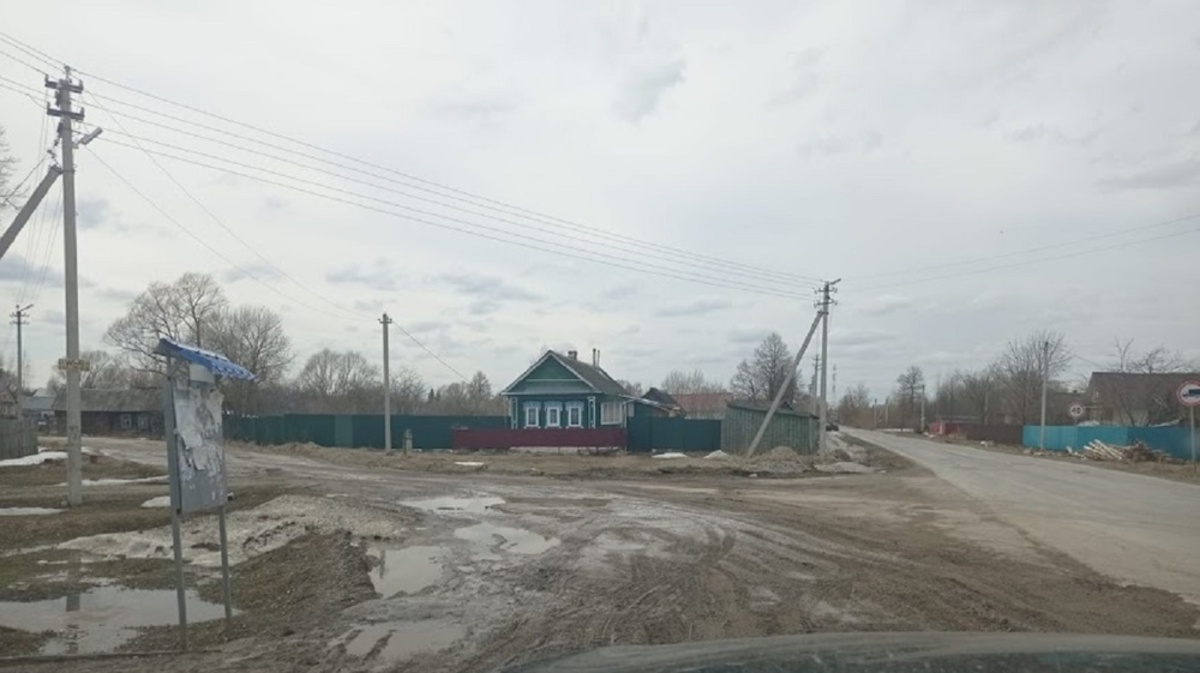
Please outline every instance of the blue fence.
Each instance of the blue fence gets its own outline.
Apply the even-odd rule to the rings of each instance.
[[[1191,459],[1190,429],[1186,427],[1083,426],[1046,426],[1045,431],[1045,448],[1051,450],[1065,450],[1068,446],[1078,450],[1094,440],[1116,445],[1127,445],[1140,440],[1152,449],[1159,450],[1181,459]],[[1039,447],[1040,426],[1024,426],[1023,437],[1023,445],[1030,447]]]

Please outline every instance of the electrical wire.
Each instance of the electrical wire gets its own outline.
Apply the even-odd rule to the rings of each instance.
[[[244,146],[197,134],[122,113],[116,113],[129,119],[169,129],[179,133],[301,168],[332,176],[353,183],[464,213],[587,244],[595,244],[595,241],[564,234],[558,229],[521,222],[403,191],[319,167],[300,163],[280,156],[251,149]],[[706,276],[743,276],[755,281],[768,282],[778,282],[773,278],[736,269],[728,270],[679,259],[675,256],[644,249],[621,238],[618,243],[600,243],[622,253],[642,256],[657,260],[659,264],[673,264],[686,273],[696,268],[702,270]],[[133,134],[122,126],[123,131],[115,132],[136,141],[146,142],[184,152],[189,152],[219,161],[227,161],[243,167],[264,170],[260,167],[155,139]],[[806,290],[815,289],[815,285],[806,281],[787,281],[790,285],[802,287]],[[403,184],[387,178],[380,178],[396,184]],[[433,214],[428,211],[416,210],[424,214]],[[106,114],[113,115],[111,110],[105,109]],[[326,183],[309,182],[322,186]]]
[[[1133,226],[1102,234],[1064,242],[1044,245],[1013,251],[1006,253],[933,265],[928,265],[853,277],[854,281],[879,278],[924,271],[939,270],[1009,258],[1020,255],[1058,249],[1131,234],[1146,230],[1168,226],[1200,218],[1200,211],[1150,224]]]
[[[1200,225],[1193,229],[1189,229],[1137,240],[1124,242],[1101,247],[1056,254],[1050,257],[1044,257],[984,268],[974,269],[956,273],[932,276],[904,281],[897,281],[873,286],[854,288],[860,291],[867,291],[938,280],[942,280],[1035,264],[1061,260],[1089,254],[1137,245],[1200,232]]]
[[[730,269],[737,269],[807,283],[815,287],[821,280],[814,277],[773,271],[648,241],[629,238],[600,229],[479,195],[415,176],[259,127],[180,103],[88,73],[80,71],[81,75],[178,107],[343,159],[355,162],[420,184],[405,184],[393,178],[387,178],[375,173],[251,137],[215,127],[109,96],[93,93],[94,97],[169,119],[314,160],[382,179],[447,198],[463,201],[472,205],[547,224],[552,224],[601,238],[623,242],[631,242],[675,255],[689,258]],[[167,128],[171,127],[141,120]],[[433,189],[419,185],[427,185],[437,188]]]
[[[42,68],[32,65],[28,62],[0,48],[0,54],[43,75],[48,74],[48,71]]]
[[[231,266],[253,280],[283,297],[317,313],[338,319],[338,316],[322,311],[314,309],[303,302],[297,300],[273,285],[252,274],[234,262],[178,221],[103,159],[94,151],[90,151],[91,156],[171,223]],[[416,345],[464,381],[468,380],[462,373],[439,356],[401,326],[397,325],[398,329]]]
[[[555,242],[545,240],[414,208],[382,199],[361,194],[258,167],[246,166],[249,168],[311,185],[359,199],[426,214],[459,223],[465,226],[435,221],[370,205],[352,199],[320,192],[264,177],[219,166],[161,151],[140,149],[160,156],[307,194],[419,223],[525,248],[548,252],[558,256],[599,263],[632,271],[692,282],[720,288],[741,290],[757,294],[795,299],[808,299],[808,295],[730,281],[715,281],[696,274],[684,275],[643,265],[638,261],[598,252],[578,251]],[[110,140],[109,144],[139,150],[136,146],[116,140]],[[533,244],[488,233],[489,231],[533,242]],[[247,165],[224,160],[228,163]]]
[[[61,69],[62,62],[52,58],[47,54],[24,42],[4,32],[0,32],[0,41],[7,42],[11,46],[25,53],[26,55],[49,64],[52,68]]]

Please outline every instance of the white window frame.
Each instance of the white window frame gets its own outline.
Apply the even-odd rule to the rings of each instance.
[[[624,418],[624,411],[622,402],[602,402],[600,406],[600,425],[621,425]]]
[[[132,429],[133,423],[132,414],[125,413],[120,415],[119,424],[121,429]]]
[[[561,403],[547,403],[545,406],[545,427],[550,428],[558,428],[562,427],[562,416],[563,412]]]
[[[580,402],[571,402],[566,405],[566,411],[567,427],[572,428],[579,428],[583,427],[584,405]],[[576,413],[576,417],[572,423],[572,412]]]
[[[540,427],[540,403],[525,403],[523,408],[524,416],[524,428],[536,428]],[[532,413],[532,423],[531,420],[531,411]]]

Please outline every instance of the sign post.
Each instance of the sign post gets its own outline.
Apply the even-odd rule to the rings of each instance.
[[[174,553],[181,648],[187,650],[187,622],[181,522],[185,514],[215,510],[218,516],[225,615],[227,622],[232,618],[232,599],[225,515],[228,494],[222,438],[222,394],[216,387],[216,376],[244,379],[254,379],[254,374],[217,353],[162,337],[154,352],[166,357],[166,375],[164,383],[164,425],[167,449]]]
[[[1181,385],[1177,392],[1177,396],[1180,402],[1189,408],[1191,457],[1194,471],[1196,468],[1197,462],[1197,446],[1195,412],[1196,407],[1200,405],[1200,382],[1194,381],[1187,381]]]

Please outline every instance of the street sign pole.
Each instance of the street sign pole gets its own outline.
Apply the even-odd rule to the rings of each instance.
[[[1193,465],[1193,471],[1196,472],[1197,468],[1197,444],[1196,433],[1195,410],[1195,406],[1190,406],[1189,409],[1190,423],[1191,457]]]
[[[1197,446],[1195,412],[1196,407],[1200,405],[1200,381],[1186,381],[1178,388],[1177,395],[1178,401],[1189,408],[1191,460],[1194,474],[1197,470]]]

